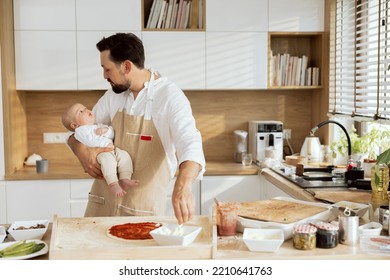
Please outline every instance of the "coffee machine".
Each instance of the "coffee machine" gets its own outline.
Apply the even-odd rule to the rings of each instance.
[[[249,122],[249,153],[253,154],[254,161],[257,163],[262,162],[267,158],[271,158],[275,160],[283,160],[283,123],[279,121],[258,121],[254,120]]]

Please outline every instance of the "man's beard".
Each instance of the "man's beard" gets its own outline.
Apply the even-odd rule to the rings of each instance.
[[[130,83],[127,82],[126,84],[113,84],[113,83],[109,81],[112,87],[112,90],[116,93],[118,94],[123,92],[129,89],[130,87]]]

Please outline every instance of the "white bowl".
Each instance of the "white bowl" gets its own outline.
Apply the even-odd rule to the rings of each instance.
[[[380,223],[376,222],[370,222],[359,227],[359,230],[360,234],[367,236],[379,236],[381,232],[383,227]]]
[[[254,251],[273,252],[277,251],[284,241],[284,235],[282,229],[263,229],[245,228],[243,234],[243,240],[250,251]]]
[[[4,240],[6,236],[5,226],[4,228],[4,226],[0,226],[0,242],[1,244]]]
[[[42,239],[43,235],[46,233],[48,227],[49,221],[47,220],[33,220],[29,221],[17,221],[12,224],[11,225],[8,230],[9,234],[17,241],[21,240]],[[30,229],[27,228],[38,226],[36,225],[38,225],[44,225],[44,228],[40,228]],[[18,229],[19,227],[23,227],[28,229]]]
[[[167,224],[150,232],[151,235],[158,245],[180,245],[185,246],[191,244],[196,238],[199,233],[202,229],[201,227],[191,226],[182,226],[181,229],[178,225],[172,224]]]
[[[332,205],[333,209],[332,208],[332,213],[337,216],[339,215],[339,211],[343,209],[338,209],[341,208],[348,208],[352,210],[354,212],[360,217],[363,217],[364,215],[367,211],[369,207],[367,204],[362,204],[353,202],[345,201],[340,201]]]

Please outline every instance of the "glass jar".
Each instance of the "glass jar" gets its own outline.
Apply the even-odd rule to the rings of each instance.
[[[369,212],[370,220],[372,221],[379,222],[379,210],[380,206],[385,205],[389,205],[389,201],[387,192],[389,185],[389,169],[387,164],[382,163],[378,163],[371,168],[371,187],[372,189],[370,205],[370,214]]]
[[[310,250],[315,248],[316,246],[316,236],[317,228],[309,224],[298,224],[293,227],[293,244],[294,248],[301,250]]]
[[[337,246],[339,242],[339,228],[338,226],[333,224],[320,221],[321,222],[318,222],[310,223],[317,228],[316,245],[317,248],[333,248]]]

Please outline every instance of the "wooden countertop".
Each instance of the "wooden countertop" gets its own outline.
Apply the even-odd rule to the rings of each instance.
[[[41,174],[37,174],[35,166],[26,166],[18,170],[14,173],[8,176],[6,176],[6,180],[34,180],[57,179],[86,179],[91,178],[88,174],[84,172],[80,164],[74,165],[55,165],[49,163],[49,169],[48,173]],[[208,176],[235,175],[254,175],[258,174],[259,167],[255,165],[248,167],[244,167],[241,163],[229,162],[207,161],[206,166],[206,170],[205,175]]]
[[[338,244],[335,248],[327,249],[316,248],[313,250],[298,250],[292,247],[292,239],[285,241],[279,249],[278,251],[270,253],[268,252],[253,252],[249,251],[242,239],[242,234],[237,232],[236,236],[230,237],[217,237],[217,251],[214,259],[247,259],[280,260],[304,260],[308,259],[327,260],[371,260],[390,259],[390,254],[368,254],[360,249],[360,245],[352,246]],[[48,230],[45,234],[42,240],[50,246],[51,233],[51,225],[50,223]],[[41,260],[48,260],[49,255],[48,254],[34,258],[34,259]]]

